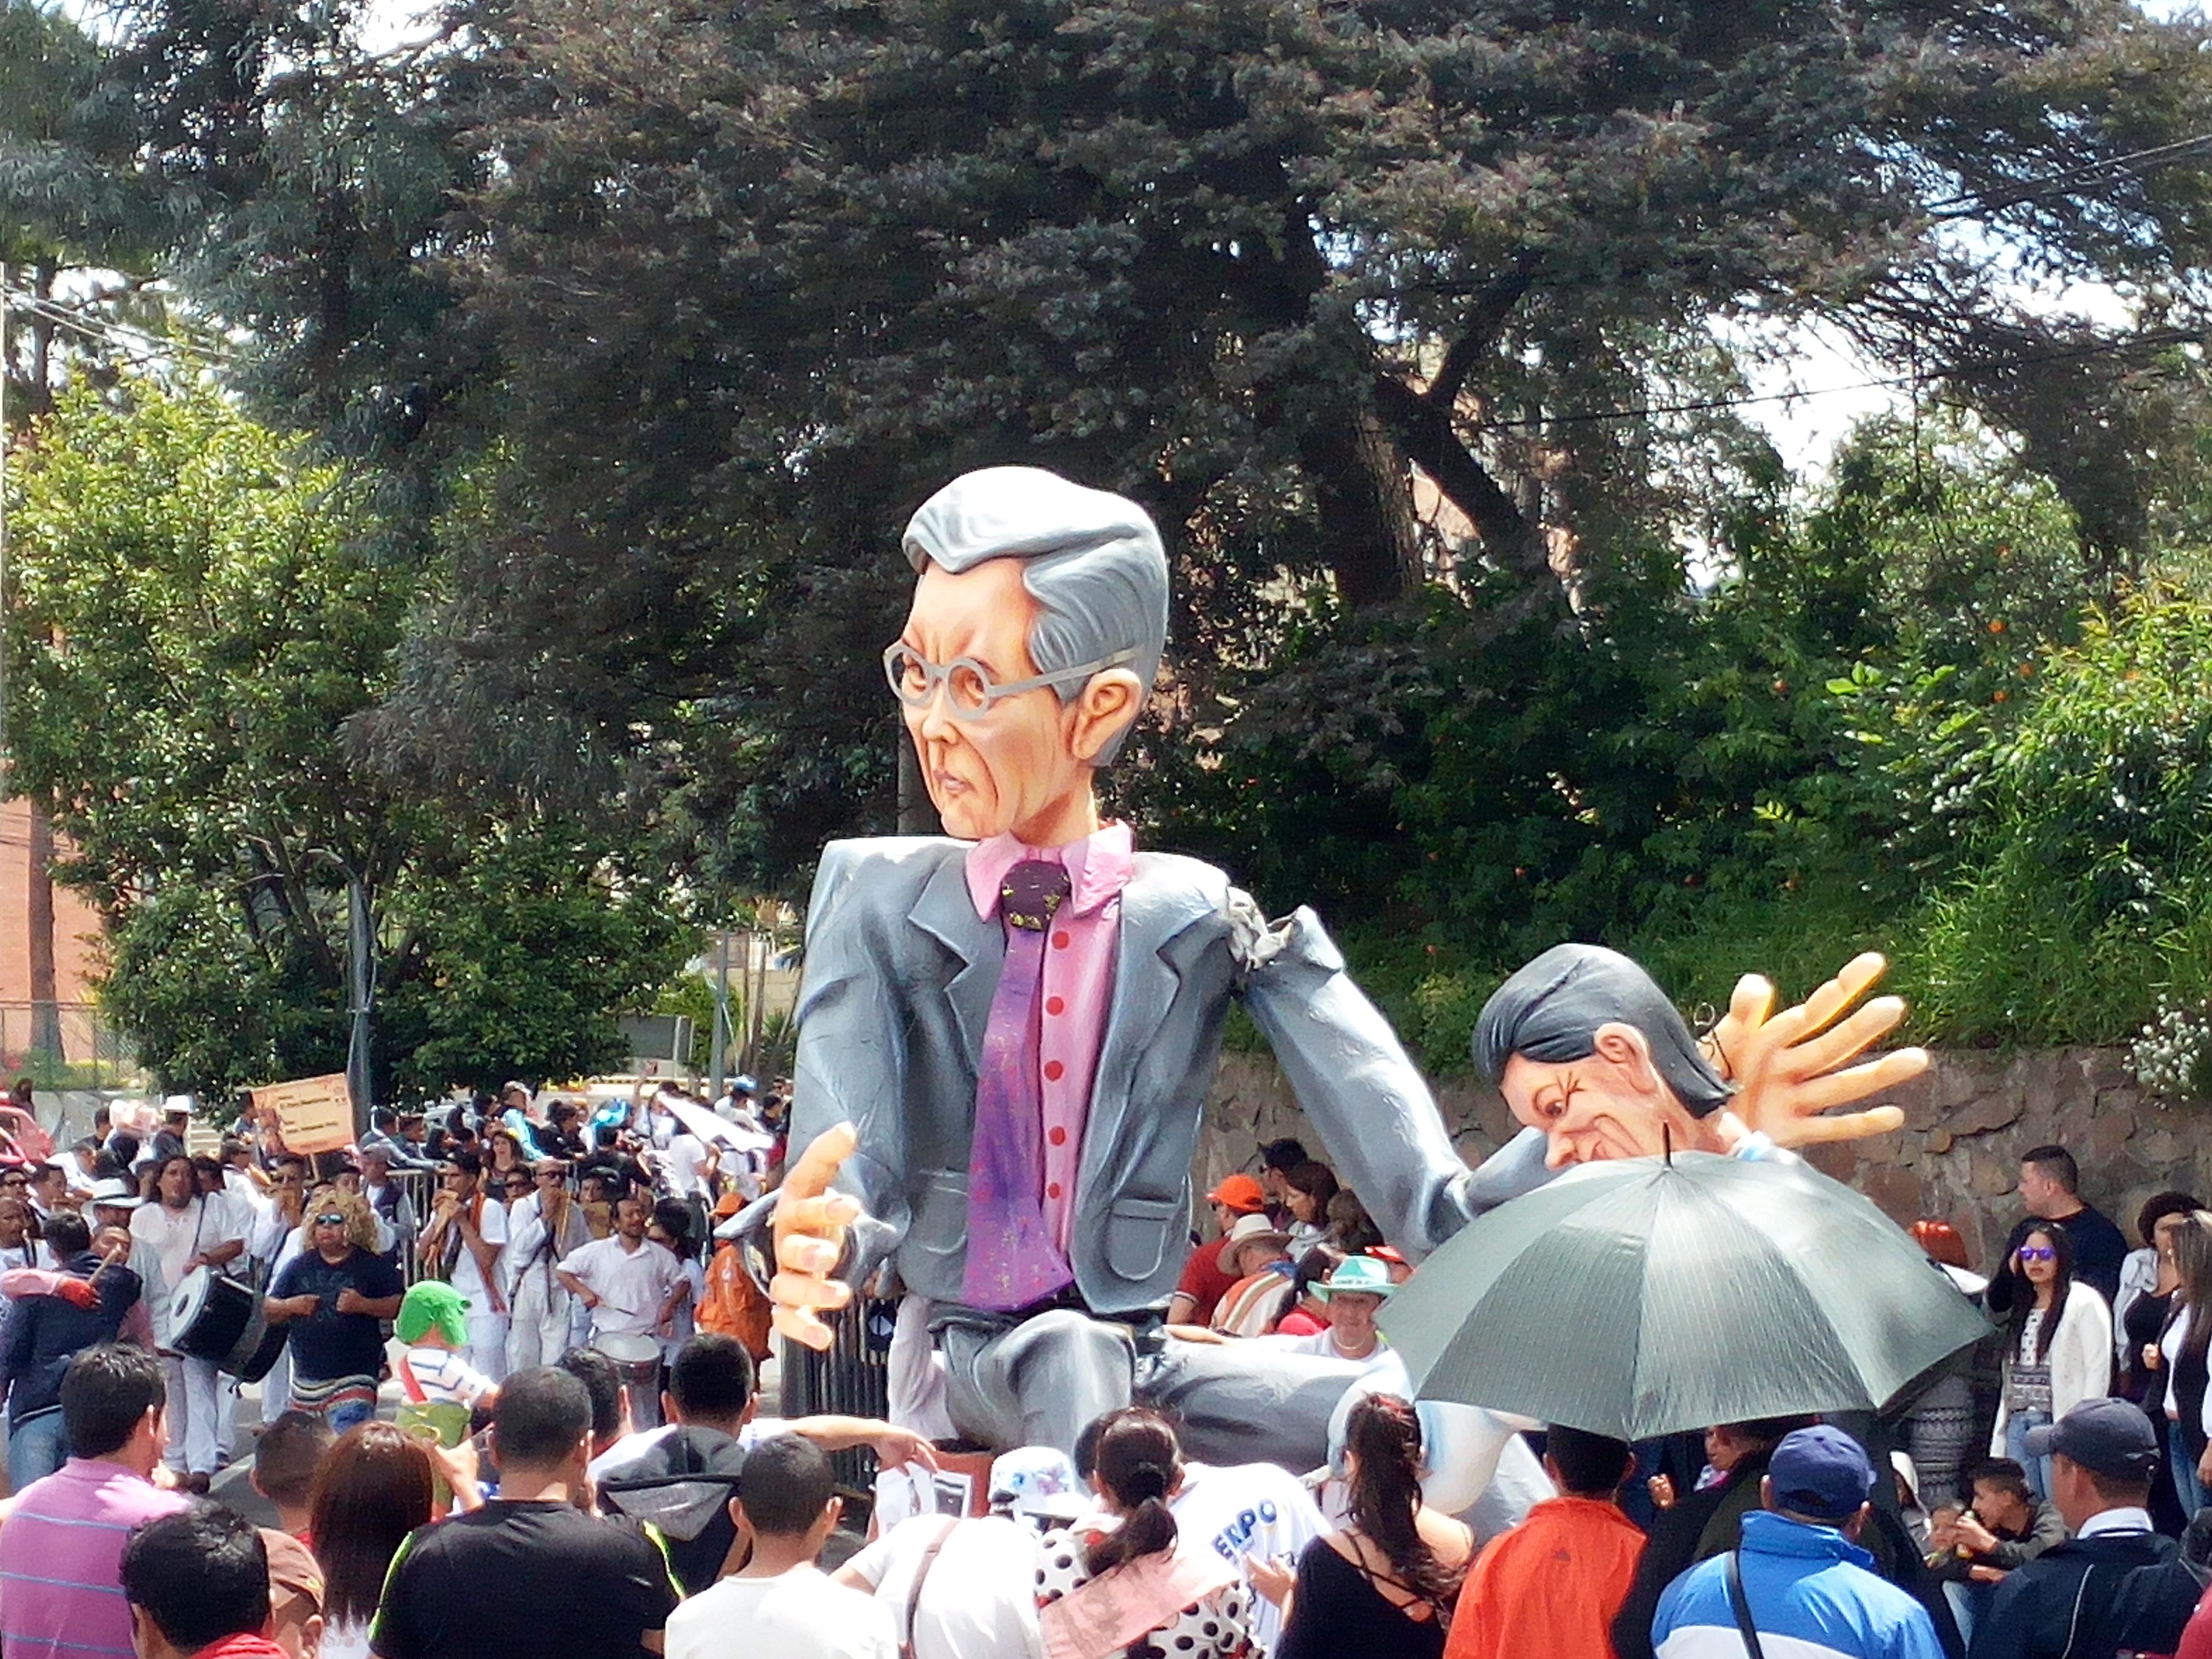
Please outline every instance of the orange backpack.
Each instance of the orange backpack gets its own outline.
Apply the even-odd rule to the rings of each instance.
[[[770,1305],[745,1270],[736,1243],[720,1243],[706,1272],[704,1297],[696,1321],[701,1329],[730,1336],[743,1343],[757,1361],[764,1360],[770,1352]]]

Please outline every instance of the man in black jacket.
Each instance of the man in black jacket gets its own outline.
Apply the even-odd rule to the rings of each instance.
[[[2027,1213],[2015,1226],[1991,1273],[1986,1303],[1992,1313],[2007,1314],[2020,1279],[2011,1265],[2028,1231],[2046,1222],[2063,1225],[2073,1246],[2075,1279],[2096,1290],[2110,1308],[2114,1300],[2129,1244],[2116,1224],[2079,1196],[2079,1171],[2075,1158],[2062,1146],[2047,1145],[2030,1148],[2021,1158],[2018,1191]]]
[[[128,1267],[107,1263],[90,1250],[89,1230],[80,1214],[58,1211],[46,1224],[45,1238],[65,1277],[58,1294],[25,1297],[11,1313],[6,1355],[9,1429],[9,1471],[15,1492],[60,1468],[67,1455],[60,1405],[61,1382],[73,1358],[87,1347],[115,1341],[123,1320],[141,1297],[141,1280]]]
[[[2118,1651],[2172,1652],[2203,1587],[2178,1558],[2176,1543],[2154,1533],[2146,1505],[2159,1461],[2153,1429],[2140,1409],[2120,1399],[2101,1398],[2081,1402],[2057,1423],[2029,1431],[2030,1454],[2052,1458],[2052,1501],[2075,1536],[2015,1569],[2003,1580],[1973,1634],[1969,1659],[2112,1659]]]
[[[1718,1426],[1706,1431],[1706,1458],[1722,1479],[1703,1489],[1680,1494],[1656,1516],[1633,1583],[1612,1629],[1617,1659],[1653,1659],[1652,1627],[1659,1598],[1675,1577],[1693,1565],[1737,1547],[1743,1514],[1761,1508],[1761,1483],[1774,1447],[1792,1431],[1810,1425],[1814,1419],[1793,1417]]]

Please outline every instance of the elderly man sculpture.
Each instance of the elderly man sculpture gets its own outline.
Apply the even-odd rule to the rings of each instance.
[[[1169,569],[1157,531],[1141,507],[1039,470],[1006,466],[957,478],[913,515],[902,545],[919,578],[906,627],[883,661],[946,836],[846,841],[825,848],[810,909],[791,1133],[800,1156],[775,1204],[776,1326],[787,1337],[824,1347],[830,1335],[817,1317],[888,1260],[909,1294],[927,1298],[954,1425],[983,1443],[1071,1446],[1085,1424],[1136,1397],[1177,1413],[1194,1456],[1318,1465],[1330,1410],[1360,1366],[1267,1348],[1180,1343],[1158,1328],[1184,1250],[1194,1143],[1232,1000],[1264,1033],[1332,1159],[1398,1248],[1418,1260],[1479,1211],[1536,1186],[1547,1176],[1544,1134],[1533,1127],[1474,1171],[1457,1158],[1423,1079],[1309,908],[1274,925],[1214,866],[1135,848],[1128,827],[1102,819],[1093,783],[1134,722],[1164,649]],[[1770,1022],[1749,981],[1735,1029],[1763,1071],[1791,1079],[1803,1008]],[[1826,1139],[1890,1125],[1880,1114],[1820,1121],[1796,1106],[1787,1081],[1768,1091],[1777,1139]],[[1863,985],[1823,988],[1847,1003]]]

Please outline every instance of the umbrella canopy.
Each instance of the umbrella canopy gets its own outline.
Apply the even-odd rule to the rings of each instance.
[[[1689,1154],[1585,1164],[1476,1219],[1431,1257],[1388,1304],[1379,1321],[1421,1397],[1458,1401],[1631,1440],[1780,1415],[1878,1409],[1918,1376],[1987,1334],[1988,1322],[1904,1232],[1861,1195],[1800,1162]]]

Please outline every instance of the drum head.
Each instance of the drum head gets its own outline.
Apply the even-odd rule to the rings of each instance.
[[[181,1280],[172,1298],[171,1310],[172,1330],[180,1333],[185,1331],[202,1316],[211,1291],[215,1276],[207,1267],[202,1267],[192,1271]]]

